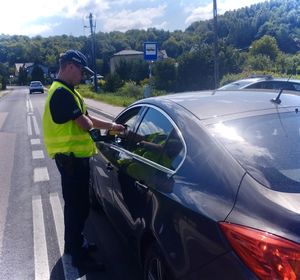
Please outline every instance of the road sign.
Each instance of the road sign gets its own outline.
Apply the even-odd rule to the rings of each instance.
[[[144,59],[147,60],[152,61],[157,60],[157,52],[158,54],[157,42],[144,42]]]

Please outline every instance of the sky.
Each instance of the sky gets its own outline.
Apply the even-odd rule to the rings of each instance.
[[[89,16],[92,12],[96,32],[102,32],[119,31],[124,32],[131,29],[146,29],[152,27],[171,31],[178,30],[184,30],[193,22],[212,18],[213,0],[62,0],[5,0],[1,2],[0,34],[11,35],[24,35],[32,37],[38,35],[46,37],[65,34],[76,36],[88,36],[90,32],[89,23]],[[227,11],[249,6],[253,4],[264,2],[266,0],[217,0],[217,10],[220,15]]]

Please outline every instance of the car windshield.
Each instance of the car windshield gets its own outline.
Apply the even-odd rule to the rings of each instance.
[[[31,81],[30,86],[41,86],[42,85],[41,82],[32,82]]]
[[[222,142],[228,150],[253,177],[261,183],[270,188],[286,192],[300,191],[300,115],[297,109],[293,112],[277,113],[234,120],[215,124],[210,127],[212,134]]]

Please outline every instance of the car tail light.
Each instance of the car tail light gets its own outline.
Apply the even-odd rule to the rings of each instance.
[[[266,232],[247,227],[229,223],[221,222],[220,226],[225,235],[236,253],[243,261],[260,279],[267,280],[271,280],[275,279],[282,280],[295,280],[300,279],[300,245],[288,240]]]

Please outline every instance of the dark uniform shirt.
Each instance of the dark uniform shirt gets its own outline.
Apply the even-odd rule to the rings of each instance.
[[[82,111],[81,110],[78,106],[72,94],[64,88],[60,87],[54,92],[50,101],[50,111],[54,122],[58,124],[62,124],[67,122],[71,120],[74,120],[82,115]],[[68,84],[61,80],[57,79],[54,80],[57,81],[63,84],[69,88],[74,92],[74,87]]]

